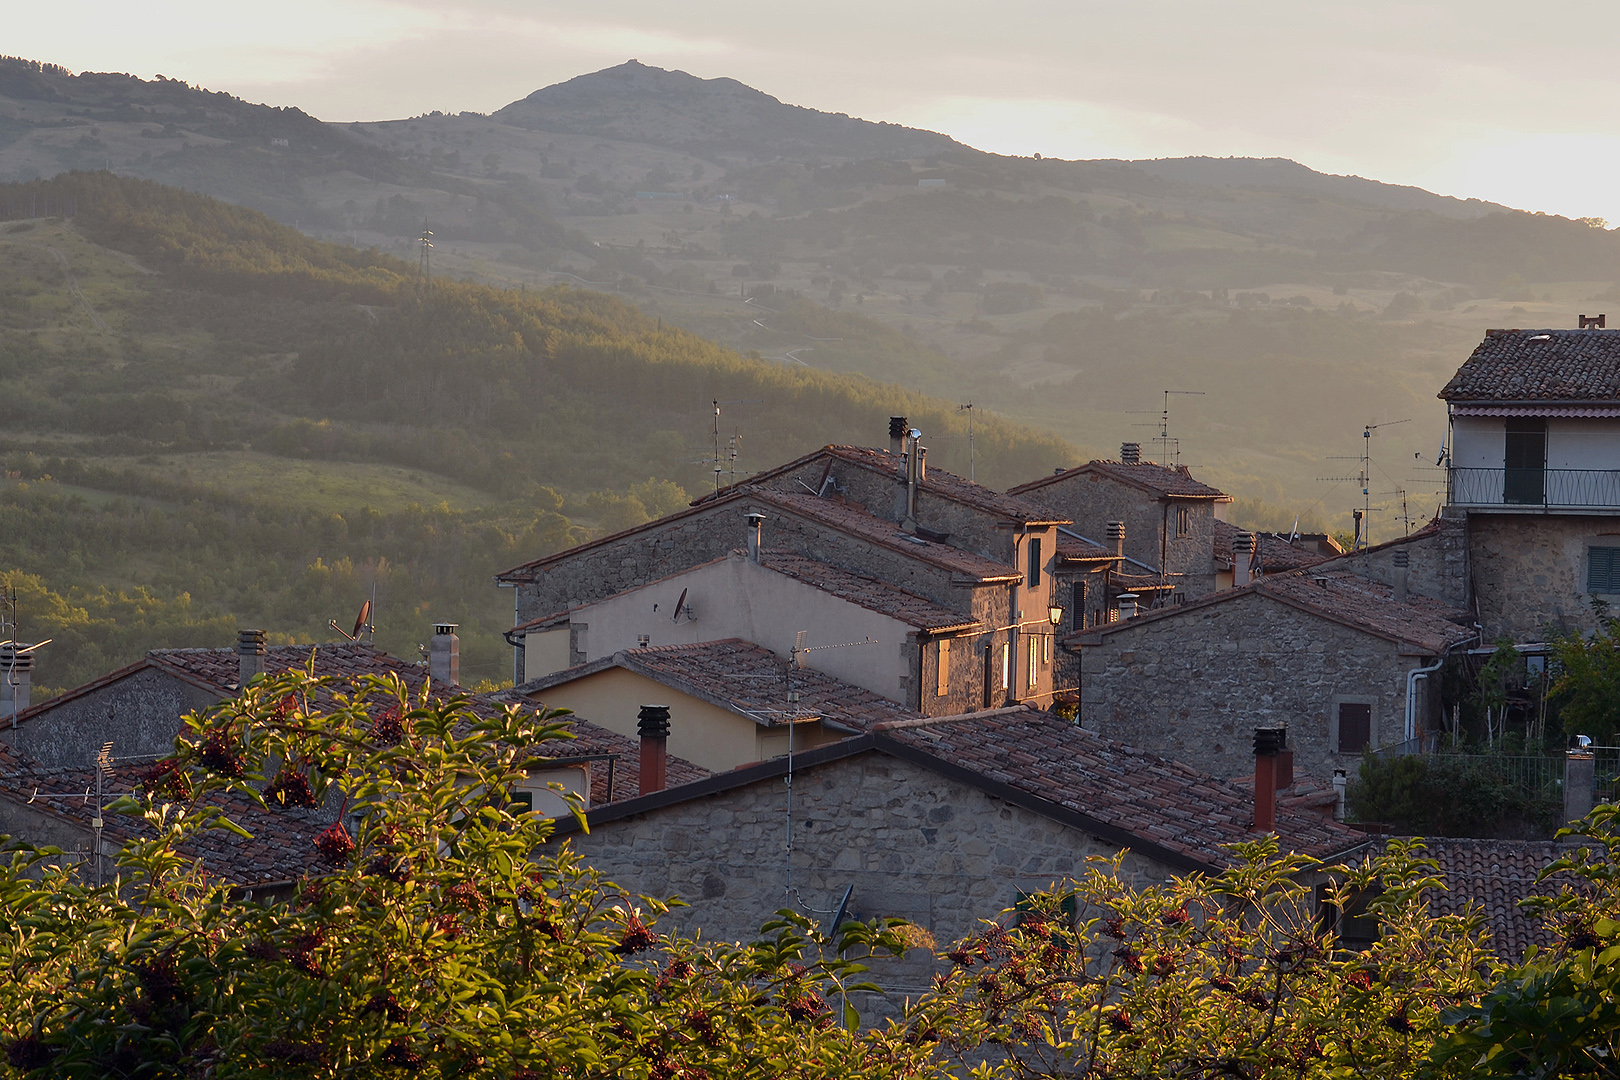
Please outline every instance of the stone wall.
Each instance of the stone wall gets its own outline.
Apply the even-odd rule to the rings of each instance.
[[[1467,522],[1459,518],[1442,518],[1438,523],[1438,533],[1380,545],[1370,550],[1335,559],[1333,565],[1387,584],[1394,584],[1394,553],[1403,550],[1409,552],[1408,589],[1411,594],[1426,596],[1446,602],[1458,610],[1467,610],[1469,603],[1469,547]]]
[[[1424,658],[1404,655],[1395,643],[1297,610],[1260,594],[1252,593],[1162,616],[1150,616],[1128,622],[1080,648],[1081,726],[1226,778],[1253,774],[1252,733],[1255,727],[1287,725],[1298,773],[1329,779],[1335,768],[1355,769],[1361,755],[1337,753],[1337,707],[1342,701],[1372,705],[1373,745],[1396,743],[1403,738],[1406,672],[1425,663]],[[1437,679],[1424,680],[1417,720],[1423,727]]]
[[[1477,513],[1468,515],[1468,550],[1484,639],[1488,643],[1504,636],[1519,642],[1540,641],[1564,632],[1591,633],[1598,622],[1587,589],[1589,547],[1620,547],[1620,517]],[[1596,597],[1611,604],[1620,604],[1620,594]]]
[[[692,906],[673,910],[668,921],[712,940],[751,940],[777,909],[790,905],[825,923],[847,887],[854,886],[848,916],[863,919],[897,915],[927,928],[943,948],[1015,904],[1020,895],[1081,874],[1088,855],[1113,856],[1117,847],[904,761],[871,751],[802,771],[794,780],[792,880],[789,891],[787,849],[788,787],[779,776],[623,820],[595,824],[589,834],[574,834],[570,841],[592,867],[633,894],[682,898]],[[904,962],[875,967],[874,978],[890,989],[926,988],[934,970],[932,959],[918,949]],[[1145,857],[1128,854],[1124,866],[1137,884],[1161,883],[1178,871]]]
[[[114,759],[171,753],[181,726],[180,717],[187,712],[208,707],[220,697],[159,670],[146,667],[112,683],[49,708],[0,735],[12,747],[48,766],[93,765],[103,744],[111,740]]]

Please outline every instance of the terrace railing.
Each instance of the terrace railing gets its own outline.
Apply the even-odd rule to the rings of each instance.
[[[1620,470],[1493,468],[1452,467],[1448,472],[1448,502],[1455,507],[1530,507],[1550,509],[1620,509]]]

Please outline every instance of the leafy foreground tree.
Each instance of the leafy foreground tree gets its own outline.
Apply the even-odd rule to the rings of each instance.
[[[584,867],[566,846],[547,847],[548,823],[509,808],[532,746],[565,735],[555,718],[518,711],[480,718],[462,700],[410,700],[398,682],[371,678],[350,688],[299,672],[251,685],[239,699],[188,717],[175,754],[152,769],[141,794],[114,807],[145,825],[119,858],[120,878],[104,888],[87,887],[50,851],[12,844],[9,871],[1,874],[0,1015],[10,1073],[81,1077],[321,1077],[398,1075],[525,1078],[877,1077],[935,1075],[931,1046],[888,1026],[863,1032],[846,996],[862,966],[839,958],[841,947],[865,953],[901,952],[909,942],[898,925],[847,924],[836,949],[802,918],[779,919],[755,944],[736,946],[659,935],[650,924],[666,905],[632,900]],[[312,841],[331,872],[306,881],[290,904],[243,902],[187,853],[203,832],[244,832],[218,805],[245,797],[270,809],[339,804],[340,819]]]
[[[1399,1077],[1423,1075],[1434,1040],[1446,1032],[1441,1011],[1474,1000],[1484,987],[1478,972],[1488,960],[1478,944],[1478,915],[1431,916],[1425,894],[1441,885],[1413,841],[1397,841],[1328,890],[1329,903],[1355,911],[1362,897],[1383,926],[1379,940],[1363,953],[1343,950],[1317,913],[1313,888],[1299,880],[1316,865],[1308,857],[1278,853],[1274,838],[1236,847],[1241,863],[1217,878],[1179,880],[1135,890],[1126,883],[1118,860],[1095,868],[1070,891],[1031,897],[1017,928],[988,927],[946,954],[956,967],[938,980],[939,1038],[951,1054],[978,1076],[1059,1077]]]

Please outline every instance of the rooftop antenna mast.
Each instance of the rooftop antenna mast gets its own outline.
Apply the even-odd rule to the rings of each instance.
[[[15,585],[11,584],[0,593],[0,647],[4,647],[4,661],[3,678],[9,691],[8,699],[12,702],[11,727],[13,731],[12,749],[18,749],[16,715],[16,691],[22,682],[16,675],[19,659],[26,657],[34,651],[50,643],[52,639],[45,639],[31,645],[23,645],[19,639],[18,598]],[[30,658],[23,666],[25,670],[32,662]]]
[[[1171,395],[1190,396],[1204,396],[1205,392],[1167,389],[1163,391],[1164,397],[1163,409],[1161,414],[1160,433],[1156,441],[1161,444],[1161,464],[1180,465],[1179,439],[1174,439],[1169,435],[1170,415],[1170,400]],[[1173,457],[1173,460],[1164,460],[1168,457]]]
[[[417,298],[421,299],[429,292],[431,285],[431,255],[433,247],[432,238],[433,234],[425,222],[422,232],[418,240],[419,248],[419,253],[417,287]]]
[[[969,445],[970,463],[970,482],[976,482],[975,463],[975,449],[973,423],[973,403],[969,401],[958,406],[958,412],[967,412],[967,433]]]
[[[813,652],[831,649],[840,649],[878,644],[868,636],[861,641],[809,647],[805,645],[807,631],[796,632],[795,642],[790,652],[790,662],[787,674],[787,711],[788,735],[786,784],[787,788],[787,814],[784,889],[785,902],[791,907],[796,895],[792,882],[792,865],[794,808],[793,795],[794,771],[794,730],[799,720],[813,718],[815,714],[801,710],[798,693],[794,685],[794,673],[802,664],[802,658]]]
[[[764,404],[763,399],[736,399],[724,401],[713,399],[713,424],[712,428],[713,448],[712,456],[708,461],[714,473],[714,489],[717,494],[721,488],[721,477],[726,469],[727,457],[722,456],[720,442],[721,438],[720,425],[722,406],[742,404]],[[731,487],[736,485],[736,465],[739,452],[740,432],[734,429],[734,434],[730,437],[728,449]]]
[[[1355,514],[1357,525],[1352,551],[1370,547],[1370,516],[1373,510],[1370,504],[1370,472],[1371,466],[1370,449],[1372,433],[1381,428],[1410,422],[1410,417],[1402,420],[1377,424],[1369,423],[1364,425],[1362,454],[1358,457],[1336,456],[1328,460],[1349,460],[1358,461],[1360,466],[1357,476],[1317,478],[1321,481],[1339,482],[1354,481],[1360,486],[1364,506]],[[1401,491],[1403,499],[1403,514],[1405,503],[1405,492]]]

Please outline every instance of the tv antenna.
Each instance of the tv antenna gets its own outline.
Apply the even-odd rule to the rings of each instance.
[[[1332,456],[1329,460],[1359,461],[1359,473],[1354,476],[1318,478],[1319,482],[1356,482],[1361,489],[1363,507],[1354,514],[1357,526],[1352,550],[1358,550],[1370,545],[1370,516],[1374,509],[1370,504],[1370,476],[1371,462],[1370,449],[1372,433],[1382,428],[1410,422],[1410,417],[1402,420],[1364,425],[1363,440],[1363,453],[1358,456]],[[1405,503],[1405,492],[1401,491],[1403,502],[1403,515]]]
[[[958,406],[958,411],[967,413],[967,434],[969,446],[970,466],[970,482],[976,482],[975,467],[975,451],[973,421],[973,403],[969,401]]]
[[[418,239],[419,249],[417,288],[417,298],[421,299],[429,290],[431,285],[431,255],[433,248],[432,238],[433,234],[425,222],[421,235]]]
[[[3,678],[8,691],[7,698],[11,703],[11,726],[14,730],[13,749],[16,749],[16,715],[20,710],[16,706],[16,691],[23,681],[16,676],[20,666],[25,672],[32,668],[32,652],[50,643],[52,639],[45,639],[30,645],[22,645],[17,636],[19,629],[18,614],[19,604],[15,584],[10,584],[0,595],[0,651],[0,662],[3,666]]]
[[[715,493],[721,490],[721,477],[729,460],[730,478],[730,486],[736,486],[736,465],[739,454],[740,432],[735,429],[729,439],[727,455],[723,457],[720,444],[721,440],[720,421],[723,406],[746,404],[764,404],[764,399],[734,399],[724,401],[715,398],[712,402],[713,410],[713,456],[705,462],[711,464],[714,475]]]

